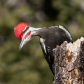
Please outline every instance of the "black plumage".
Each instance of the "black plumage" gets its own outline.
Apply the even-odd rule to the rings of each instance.
[[[53,74],[54,75],[55,74],[55,70],[54,59],[53,49],[56,48],[56,45],[61,45],[64,41],[71,42],[72,42],[72,38],[69,32],[64,26],[60,25],[61,26],[55,27],[43,28],[37,31],[38,34],[37,34],[40,38],[40,44],[42,48],[44,56],[45,56],[45,60],[46,59]]]
[[[53,49],[56,48],[57,45],[61,45],[64,41],[71,42],[72,42],[72,38],[68,30],[67,31],[67,27],[66,29],[63,25],[58,25],[60,26],[56,26],[45,28],[39,28],[29,27],[31,26],[25,27],[26,28],[22,31],[23,35],[23,37],[19,48],[20,50],[23,46],[24,45],[35,36],[39,36],[40,38],[40,44],[42,48],[43,53],[46,60],[49,65],[50,68],[53,74],[54,75],[55,75],[55,71],[54,58]],[[29,35],[27,36],[26,37],[27,34]],[[29,34],[30,33],[30,36]]]

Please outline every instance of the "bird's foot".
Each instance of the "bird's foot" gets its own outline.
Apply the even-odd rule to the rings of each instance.
[[[55,49],[57,48],[55,48],[51,51],[55,52]]]
[[[51,51],[53,51],[53,55],[55,55],[55,49],[57,48],[55,48]]]
[[[54,75],[53,82],[54,84],[55,82],[55,77]]]
[[[55,83],[55,80],[53,80],[53,83]]]

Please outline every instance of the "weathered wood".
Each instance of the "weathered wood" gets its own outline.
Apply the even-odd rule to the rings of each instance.
[[[55,67],[55,84],[84,84],[84,38],[80,38],[82,39],[79,39],[73,43],[68,43],[65,41],[61,46],[57,46],[55,50],[55,61],[54,59]]]

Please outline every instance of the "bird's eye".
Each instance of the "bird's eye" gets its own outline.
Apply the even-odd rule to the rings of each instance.
[[[23,35],[29,28],[29,26],[25,27],[26,28],[22,31]]]

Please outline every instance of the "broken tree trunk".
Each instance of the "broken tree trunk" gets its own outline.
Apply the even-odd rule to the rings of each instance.
[[[73,43],[68,43],[65,41],[61,46],[57,46],[55,50],[55,61],[54,59],[55,67],[55,84],[84,84],[84,38],[80,38],[82,39],[79,39]]]

